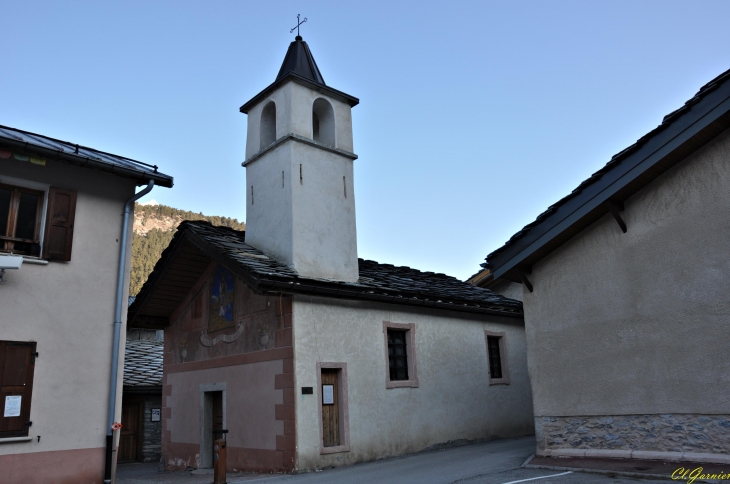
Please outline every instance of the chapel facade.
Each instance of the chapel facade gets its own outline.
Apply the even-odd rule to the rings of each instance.
[[[299,36],[291,43],[276,80],[240,108],[248,117],[245,170],[246,174],[247,229],[245,233],[200,222],[183,222],[129,310],[130,327],[165,329],[162,415],[163,457],[167,469],[212,467],[214,431],[227,430],[228,470],[293,471],[344,465],[466,442],[531,435],[534,431],[521,302],[446,276],[357,258],[353,173],[354,153],[351,110],[360,100],[326,85],[307,44]]]

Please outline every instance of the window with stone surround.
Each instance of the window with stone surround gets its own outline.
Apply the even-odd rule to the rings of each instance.
[[[487,358],[489,373],[489,385],[502,384],[510,384],[509,378],[508,363],[505,334],[504,332],[497,332],[485,330],[485,339],[487,350]]]
[[[385,321],[383,325],[385,348],[386,376],[386,388],[414,387],[418,387],[415,339],[415,324],[402,324]]]

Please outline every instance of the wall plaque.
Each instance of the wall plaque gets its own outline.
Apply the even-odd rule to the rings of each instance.
[[[151,408],[151,421],[153,422],[157,422],[161,421],[161,409],[157,408],[153,408],[152,410]]]
[[[324,384],[326,385],[322,385],[323,404],[327,405],[334,404],[334,385],[328,385]]]

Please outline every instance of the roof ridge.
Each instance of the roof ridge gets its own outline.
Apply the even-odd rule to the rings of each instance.
[[[489,253],[485,258],[485,262],[479,265],[484,268],[489,268],[489,259],[505,250],[528,233],[528,232],[560,207],[579,194],[588,186],[595,182],[620,162],[625,159],[635,151],[643,146],[653,137],[670,126],[679,117],[704,98],[708,94],[730,79],[730,68],[701,87],[694,96],[677,109],[664,116],[661,123],[657,127],[643,135],[634,143],[613,155],[609,161],[589,177],[578,185],[574,190],[551,205],[536,217],[534,221],[527,224],[513,235],[500,247]]]

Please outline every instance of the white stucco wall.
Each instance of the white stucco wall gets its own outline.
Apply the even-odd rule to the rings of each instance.
[[[347,464],[418,451],[445,442],[526,435],[534,432],[530,390],[525,357],[525,339],[521,320],[443,311],[428,311],[393,305],[295,296],[293,304],[293,319],[298,468],[302,470]],[[350,451],[320,456],[319,415],[317,377],[317,362],[347,363]],[[383,330],[383,321],[415,324],[417,365],[419,387],[386,389],[386,351]],[[490,386],[484,329],[506,332],[511,384]],[[302,395],[301,386],[315,387],[315,395]]]
[[[313,138],[312,117],[312,107],[315,100],[321,98],[327,100],[333,107],[335,118],[335,147],[350,152],[354,152],[353,141],[351,107],[343,102],[292,81],[288,81],[269,96],[251,109],[248,113],[246,155],[247,159],[260,151],[260,131],[261,113],[264,107],[272,100],[276,105],[276,139],[291,133],[309,138]]]
[[[71,449],[103,448],[105,443],[117,270],[124,201],[134,194],[135,184],[131,180],[50,160],[45,167],[4,159],[0,169],[0,183],[5,183],[8,176],[78,191],[71,261],[36,265],[25,262],[19,271],[6,271],[6,284],[0,287],[0,340],[36,341],[39,354],[35,364],[31,409],[32,426],[29,433],[34,441],[14,444],[0,443],[0,455]],[[120,415],[123,354],[126,314],[124,310],[120,354],[117,411]],[[124,298],[126,302],[129,273],[127,269]],[[131,223],[128,259],[131,252]]]
[[[334,152],[294,140],[289,140],[277,146],[246,166],[247,216],[246,242],[296,269],[299,274],[304,276],[355,282],[358,276],[355,200],[353,177],[353,160]]]
[[[611,216],[607,215],[532,268],[533,293],[524,292],[524,305],[536,415],[606,415],[648,413],[729,413],[730,362],[723,347],[730,318],[730,299],[726,296],[730,266],[730,131],[724,134],[629,199],[621,215],[629,229],[624,235]]]

